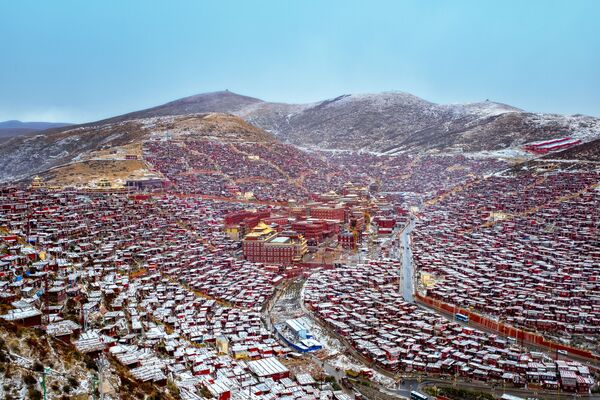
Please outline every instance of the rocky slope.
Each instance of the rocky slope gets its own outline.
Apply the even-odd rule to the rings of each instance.
[[[48,397],[53,399],[64,398],[81,399],[88,398],[88,393],[92,392],[91,383],[97,369],[96,365],[92,360],[77,352],[72,345],[67,344],[43,334],[39,331],[28,328],[19,327],[0,319],[0,399],[41,399],[43,390],[40,381],[44,367],[49,369],[47,376],[47,387]]]
[[[86,400],[92,398],[99,398],[101,391],[104,399],[160,399],[173,400],[181,397],[173,395],[169,389],[137,381],[126,368],[111,358],[103,358],[106,368],[102,368],[102,387],[98,386],[99,372],[99,363],[87,355],[79,352],[73,345],[51,337],[36,329],[17,326],[0,318],[0,399],[33,400],[43,399],[42,373],[46,368],[46,394],[48,399]]]

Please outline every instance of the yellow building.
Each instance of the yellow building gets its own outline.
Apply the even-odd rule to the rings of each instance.
[[[46,185],[42,178],[40,176],[36,175],[32,180],[31,185],[31,189],[40,189],[46,187]]]
[[[228,339],[224,336],[220,336],[216,338],[216,346],[219,354],[222,355],[228,354],[229,350],[229,343]]]
[[[273,237],[277,235],[277,232],[271,227],[261,221],[244,237],[244,240],[268,240]]]
[[[240,228],[238,225],[232,225],[228,226],[225,226],[224,230],[227,235],[228,235],[230,239],[235,240],[239,240]]]
[[[108,178],[104,177],[102,178],[101,178],[97,184],[97,187],[102,188],[110,188],[112,187],[112,183],[110,182]]]

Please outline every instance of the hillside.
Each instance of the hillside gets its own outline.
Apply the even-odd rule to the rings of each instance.
[[[120,124],[113,124],[101,126],[79,127],[57,132],[47,132],[15,137],[0,144],[0,181],[7,181],[20,179],[48,169],[80,159],[88,153],[105,148],[124,145],[142,138],[146,133],[140,122],[133,121]]]
[[[132,166],[122,162],[125,158],[126,152],[120,151],[123,147],[141,143],[146,138],[169,135],[176,137],[183,136],[192,136],[196,138],[209,138],[227,141],[266,142],[274,140],[271,135],[235,116],[222,114],[210,113],[170,117],[159,117],[131,120],[122,122],[90,124],[73,127],[65,130],[50,130],[12,138],[0,144],[0,182],[12,181],[25,178],[53,168],[63,168],[74,180],[66,180],[70,183],[84,182],[90,179],[96,179],[100,173],[113,174],[113,178],[124,180],[132,173],[137,176],[147,172],[137,164]],[[53,170],[51,177],[55,178],[62,175]],[[80,166],[73,166],[74,163],[85,163]],[[90,176],[86,172],[92,173],[94,169],[98,170]],[[75,179],[76,174],[82,174],[79,179]],[[90,165],[91,160],[97,161]],[[113,169],[110,165],[118,167]]]
[[[562,160],[573,160],[580,161],[582,160],[596,162],[600,162],[600,139],[598,139],[593,141],[581,144],[565,150],[558,153],[548,155],[544,157],[545,159]]]
[[[167,133],[175,137],[182,136],[192,136],[196,139],[205,138],[209,138],[227,141],[262,142],[268,142],[276,139],[272,135],[240,118],[230,114],[215,113],[183,115],[172,118],[167,117],[144,119],[146,128],[154,134],[160,135]]]
[[[90,384],[97,371],[97,366],[91,359],[79,353],[70,345],[30,328],[17,327],[11,323],[0,320],[0,368],[2,372],[0,376],[0,398],[7,399],[25,398],[30,399],[41,399],[43,390],[39,382],[44,368],[50,368],[47,378],[47,391],[50,398],[59,398],[86,399],[91,391]]]
[[[61,399],[84,400],[91,398],[98,398],[101,394],[106,398],[131,399],[158,398],[171,400],[175,398],[168,388],[161,388],[148,383],[141,383],[135,379],[128,370],[110,358],[103,357],[102,362],[78,351],[73,344],[55,338],[37,329],[19,327],[0,318],[0,399],[43,399],[42,372],[46,367],[46,394],[48,399]],[[98,381],[101,373],[103,381]]]

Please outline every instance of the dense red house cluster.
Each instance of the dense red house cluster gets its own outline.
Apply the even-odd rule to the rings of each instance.
[[[584,170],[573,170],[536,173],[524,172],[513,175],[492,177],[444,199],[428,209],[420,218],[414,233],[414,259],[419,270],[433,275],[435,284],[427,288],[428,296],[494,316],[511,324],[546,333],[570,341],[575,334],[579,341],[597,347],[598,340],[585,338],[600,338],[600,282],[596,268],[600,262],[600,229],[598,225],[600,196],[597,186],[600,176],[599,172]]]
[[[346,266],[314,274],[308,280],[305,290],[305,302],[329,327],[337,332],[368,359],[391,371],[426,372],[431,375],[456,375],[485,382],[490,381],[502,382],[516,386],[542,387],[552,389],[560,387],[564,390],[587,392],[594,383],[591,371],[578,362],[555,360],[542,353],[533,352],[494,335],[452,322],[441,316],[404,301],[398,289],[400,263],[375,261],[362,265]]]

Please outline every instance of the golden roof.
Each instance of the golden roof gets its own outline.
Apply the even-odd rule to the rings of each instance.
[[[271,234],[275,232],[275,230],[263,222],[261,221],[253,228],[251,232],[250,232],[244,237],[258,237]]]

